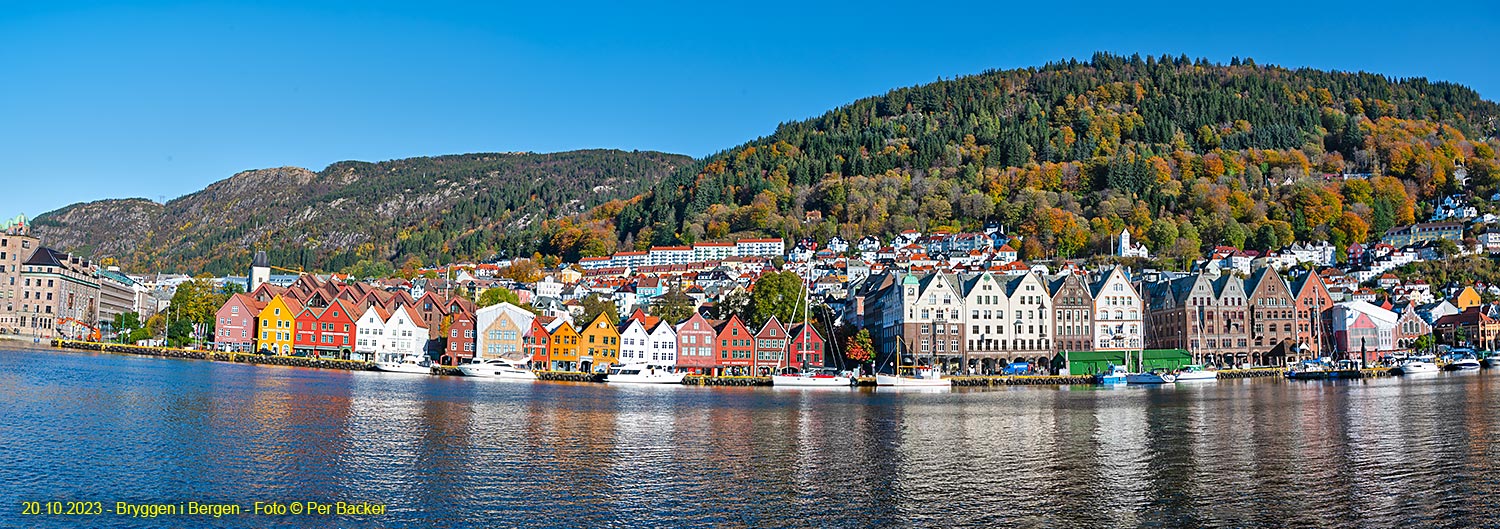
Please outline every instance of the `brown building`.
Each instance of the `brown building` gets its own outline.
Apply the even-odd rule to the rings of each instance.
[[[1296,305],[1289,286],[1273,268],[1265,267],[1255,272],[1245,284],[1250,308],[1250,358],[1253,365],[1286,365],[1289,351],[1294,349],[1297,336],[1294,330]]]
[[[1478,349],[1491,349],[1500,345],[1500,321],[1490,317],[1484,313],[1482,306],[1475,306],[1458,313],[1444,316],[1436,320],[1432,326],[1440,342],[1451,345],[1468,346]]]
[[[1298,344],[1297,357],[1288,357],[1287,362],[1295,362],[1302,359],[1320,357],[1333,351],[1332,309],[1334,302],[1321,276],[1313,272],[1308,272],[1291,283],[1290,290],[1294,298],[1296,317],[1294,327]]]
[[[1084,275],[1069,273],[1048,281],[1048,288],[1052,295],[1054,314],[1054,330],[1053,353],[1094,350],[1094,341],[1095,335],[1093,325],[1094,300],[1089,286],[1084,282]]]
[[[1171,280],[1148,284],[1147,317],[1148,324],[1147,347],[1155,349],[1187,349],[1196,363],[1227,365],[1250,363],[1248,313],[1243,281],[1229,274],[1216,277],[1200,273]]]

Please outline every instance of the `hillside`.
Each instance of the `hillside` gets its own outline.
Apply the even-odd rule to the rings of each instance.
[[[49,244],[103,258],[113,257],[129,269],[241,274],[253,250],[269,249],[274,263],[323,270],[339,270],[364,260],[400,264],[413,257],[424,262],[488,258],[499,252],[519,250],[520,239],[504,237],[507,232],[525,229],[540,219],[582,212],[610,200],[637,195],[691,161],[688,157],[660,153],[592,150],[547,154],[473,154],[403,159],[376,163],[338,162],[318,172],[292,167],[245,171],[162,205],[141,199],[109,200],[69,206],[35,218],[35,233]]]
[[[1434,198],[1458,191],[1487,199],[1496,188],[1497,106],[1466,87],[1418,78],[1396,80],[1374,74],[1288,69],[1236,60],[1227,65],[1179,57],[1124,57],[1098,53],[1089,61],[1069,61],[1036,68],[995,71],[898,90],[855,102],[812,119],[781,125],[773,134],[685,166],[649,194],[627,203],[611,203],[587,214],[536,226],[542,251],[567,256],[595,254],[602,233],[636,247],[755,233],[788,237],[889,236],[902,230],[975,229],[992,220],[1025,239],[1024,258],[1069,257],[1109,251],[1108,237],[1127,227],[1167,257],[1190,258],[1221,242],[1262,250],[1305,240],[1330,240],[1339,244],[1374,239],[1390,226],[1424,220]],[[1451,175],[1462,162],[1472,179],[1468,188],[1456,185]]]

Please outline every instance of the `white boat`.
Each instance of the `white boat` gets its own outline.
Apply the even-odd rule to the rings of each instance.
[[[951,382],[942,378],[941,374],[929,367],[918,367],[913,369],[913,375],[898,375],[876,374],[876,386],[901,387],[951,387]]]
[[[1493,368],[1500,368],[1500,353],[1492,352],[1486,356],[1482,362],[1486,367]]]
[[[418,374],[431,374],[432,363],[426,356],[413,354],[408,354],[397,360],[388,360],[375,363],[375,368],[380,371],[397,373]]]
[[[1411,375],[1427,373],[1435,373],[1440,371],[1439,367],[1435,364],[1429,361],[1418,358],[1409,358],[1394,368],[1393,370],[1402,375]]]
[[[1177,380],[1174,375],[1161,368],[1157,368],[1145,373],[1134,373],[1126,375],[1127,384],[1144,385],[1173,383]]]
[[[667,369],[643,364],[626,364],[628,365],[611,366],[605,376],[605,382],[612,383],[647,384],[681,384],[687,373],[683,372],[672,372]]]
[[[772,385],[776,387],[849,387],[852,383],[852,378],[833,369],[826,368],[805,371],[798,373],[777,374],[772,376]]]
[[[1209,381],[1215,381],[1219,378],[1216,370],[1208,369],[1201,365],[1186,365],[1181,368],[1173,375],[1176,382]]]
[[[487,378],[493,378],[511,380],[534,380],[538,378],[518,362],[497,358],[489,358],[458,366],[460,371],[464,376]]]
[[[1460,357],[1455,357],[1450,359],[1446,366],[1447,370],[1477,370],[1481,368],[1480,362],[1476,359],[1470,356],[1464,356]]]

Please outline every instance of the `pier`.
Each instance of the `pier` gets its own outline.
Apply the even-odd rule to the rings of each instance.
[[[733,376],[716,376],[688,375],[683,380],[683,385],[700,386],[723,386],[736,387],[771,386],[772,382],[770,377]]]
[[[258,354],[156,347],[55,339],[50,342],[53,347],[70,349],[168,358],[204,360],[249,364],[346,370],[347,371],[366,371],[375,369],[373,362],[313,357],[262,355]]]

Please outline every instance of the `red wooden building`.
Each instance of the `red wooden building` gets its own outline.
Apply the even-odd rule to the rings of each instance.
[[[737,316],[731,315],[730,319],[712,321],[715,331],[715,351],[717,355],[715,366],[719,374],[749,375],[754,365],[754,336]]]

